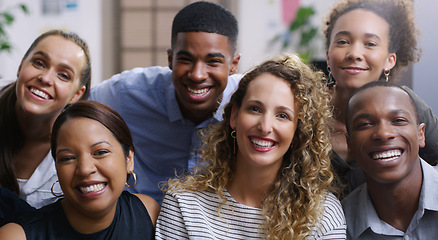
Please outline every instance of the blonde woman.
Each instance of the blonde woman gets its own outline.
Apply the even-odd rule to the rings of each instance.
[[[330,192],[333,175],[330,169],[330,154],[331,150],[327,121],[331,116],[329,105],[330,98],[322,85],[322,73],[313,71],[294,55],[286,55],[263,63],[244,76],[226,108],[223,121],[212,127],[208,133],[202,154],[203,161],[193,174],[167,181],[167,191],[157,223],[156,239],[179,239],[183,238],[198,239],[321,239],[329,238],[344,239],[346,232],[345,220],[339,200]]]

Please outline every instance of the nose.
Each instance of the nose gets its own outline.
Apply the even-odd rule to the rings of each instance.
[[[52,77],[54,73],[53,71],[49,69],[49,70],[46,71],[42,73],[38,76],[39,82],[40,80],[43,84],[51,86],[53,84],[53,80]]]
[[[359,61],[363,60],[362,46],[358,43],[353,43],[355,44],[351,44],[348,50],[346,57],[351,60],[355,61]]]
[[[258,130],[264,135],[266,135],[272,132],[273,126],[273,122],[272,118],[269,117],[265,115],[261,117],[258,126]]]
[[[392,126],[390,123],[380,123],[375,127],[374,138],[376,140],[383,141],[387,141],[395,138],[396,135]]]
[[[190,79],[196,82],[201,82],[205,81],[208,77],[207,68],[203,62],[202,62],[199,61],[194,64],[192,69],[190,73]]]
[[[95,160],[90,157],[80,157],[79,161],[77,161],[76,172],[77,175],[84,176],[90,176],[88,175],[95,173],[97,170],[94,161]]]

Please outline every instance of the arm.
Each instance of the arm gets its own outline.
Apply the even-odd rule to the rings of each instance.
[[[425,123],[425,131],[426,143],[425,147],[420,149],[420,157],[426,161],[430,164],[435,165],[438,161],[438,119],[434,114],[431,108],[411,89],[403,85],[403,89],[406,90],[413,100],[418,112],[419,118],[420,123]]]
[[[189,238],[188,234],[178,200],[173,193],[167,192],[163,201],[162,206],[160,213],[158,217],[156,229],[156,236],[155,234],[156,239],[187,239]]]
[[[160,212],[160,207],[156,201],[152,198],[146,195],[142,194],[133,194],[136,196],[141,200],[146,208],[154,226],[155,227],[159,212]]]
[[[9,223],[0,228],[0,239],[7,239],[22,240],[26,240],[26,235],[23,228],[19,225],[15,223]]]

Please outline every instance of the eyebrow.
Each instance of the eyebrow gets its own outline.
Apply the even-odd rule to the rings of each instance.
[[[341,31],[337,33],[333,36],[336,37],[340,35],[346,35],[350,36],[351,34],[351,32],[349,31]],[[382,39],[376,34],[372,33],[365,33],[365,36],[368,37],[374,37],[380,40]]]
[[[93,144],[90,146],[92,147],[96,146],[100,144],[105,143],[111,146],[112,146],[109,142],[104,140],[105,141],[100,141]],[[63,148],[56,151],[57,155],[58,154],[61,152],[67,152],[72,151],[71,149],[67,148]]]
[[[49,60],[51,59],[49,55],[46,53],[42,51],[38,51],[33,55],[40,55]],[[59,64],[59,65],[69,70],[73,73],[75,73],[74,69],[70,66],[66,64],[62,63]]]
[[[178,56],[180,55],[184,55],[188,56],[193,57],[193,54],[185,50],[182,50],[178,51],[176,55]],[[225,56],[223,54],[219,53],[209,53],[208,52],[207,57],[216,57],[225,58]]]
[[[280,105],[276,106],[277,109],[289,111],[293,113],[294,113],[296,112],[292,109],[286,106],[282,105]],[[260,105],[264,105],[261,101],[257,100],[248,100],[248,102],[252,102],[256,103]]]

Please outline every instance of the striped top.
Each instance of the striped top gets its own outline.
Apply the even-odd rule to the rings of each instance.
[[[235,201],[228,192],[224,191],[224,196],[227,200],[226,204],[221,207],[220,216],[218,213],[218,207],[222,201],[216,193],[205,191],[196,191],[176,192],[168,191],[163,201],[161,211],[156,226],[156,239],[264,239],[264,229],[262,224],[264,220],[262,216],[261,209],[243,205]],[[345,219],[340,202],[334,195],[330,193],[327,198],[324,204],[325,209],[320,229],[314,228],[311,235],[308,239],[346,239],[346,226]]]

